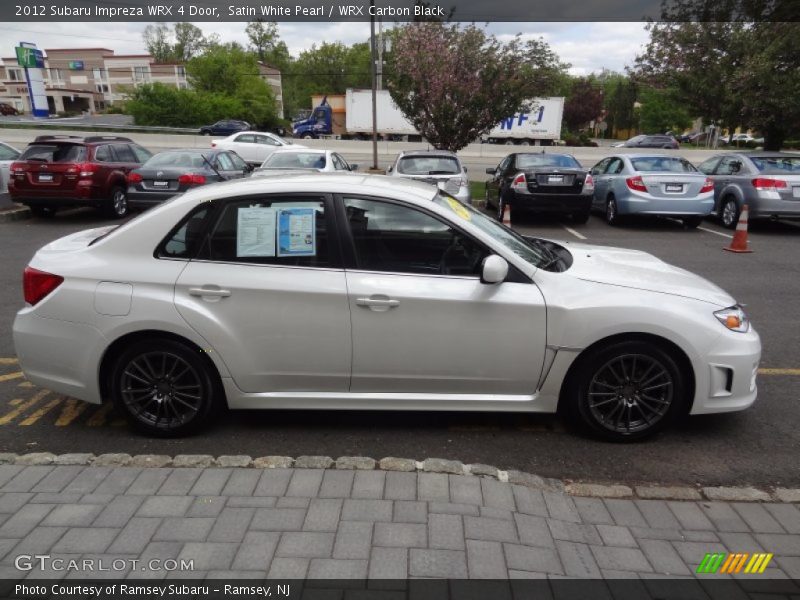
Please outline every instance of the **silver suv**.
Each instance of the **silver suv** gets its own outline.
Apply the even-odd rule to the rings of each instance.
[[[387,175],[412,179],[429,183],[434,186],[438,186],[464,204],[472,205],[472,200],[466,168],[455,153],[444,150],[417,150],[400,152],[394,162],[387,170]]]

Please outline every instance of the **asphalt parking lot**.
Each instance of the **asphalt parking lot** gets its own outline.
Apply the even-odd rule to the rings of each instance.
[[[11,330],[15,310],[22,304],[21,272],[36,249],[48,241],[78,230],[108,224],[92,212],[76,210],[60,214],[53,220],[31,219],[0,224],[0,451],[92,452],[245,454],[254,455],[347,455],[421,457],[436,456],[523,470],[546,476],[596,481],[677,483],[715,485],[796,485],[800,478],[796,444],[800,427],[800,313],[795,309],[800,292],[800,264],[797,259],[800,223],[774,222],[751,224],[750,243],[754,253],[739,255],[722,251],[733,233],[708,220],[698,230],[686,231],[679,223],[662,218],[639,222],[620,228],[609,228],[598,215],[581,226],[554,219],[527,218],[513,225],[523,233],[571,242],[621,246],[643,250],[713,280],[746,305],[764,344],[758,401],[752,409],[738,414],[689,418],[648,442],[630,445],[608,444],[581,436],[554,415],[488,415],[475,413],[243,411],[227,414],[211,429],[193,438],[178,440],[153,440],[134,435],[110,409],[92,406],[37,388],[24,380],[15,361]]]

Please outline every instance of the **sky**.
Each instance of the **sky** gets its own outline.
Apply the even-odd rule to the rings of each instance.
[[[502,40],[510,40],[518,32],[525,38],[543,37],[559,55],[561,60],[572,65],[570,72],[574,75],[585,75],[603,70],[621,71],[630,64],[649,38],[642,23],[595,23],[490,23],[488,29]],[[141,33],[147,23],[123,23],[71,23],[66,30],[54,23],[0,23],[0,39],[7,41],[0,50],[0,56],[13,56],[13,46],[20,41],[34,42],[41,48],[101,47],[113,49],[117,54],[145,53]],[[279,35],[294,56],[316,43],[340,41],[347,45],[369,39],[369,23],[307,23],[279,23]],[[223,42],[236,41],[246,44],[245,23],[233,22],[207,23],[195,23],[206,33],[217,32]]]

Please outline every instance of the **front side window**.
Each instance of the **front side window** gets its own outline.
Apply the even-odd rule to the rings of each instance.
[[[370,271],[434,275],[479,276],[483,259],[490,253],[480,244],[437,218],[411,207],[375,200],[345,197],[344,202],[355,249],[357,268]]]
[[[234,166],[229,155],[226,153],[220,153],[215,160],[217,169],[225,171],[229,171],[234,170]]]
[[[731,156],[726,156],[721,160],[717,170],[717,175],[738,175],[742,169],[742,163],[738,158]]]
[[[235,153],[231,152],[232,153],[226,153],[233,165],[233,170],[243,170],[247,168],[247,165],[245,161]]]
[[[282,198],[255,198],[230,202],[223,209],[212,228],[207,245],[200,258],[214,261],[308,267],[332,267],[324,199],[317,197],[286,197]]]
[[[0,160],[14,160],[21,156],[19,152],[8,147],[0,145]]]
[[[150,159],[154,155],[147,150],[135,144],[130,144],[130,148],[136,157],[136,162],[143,163]]]
[[[615,156],[609,163],[607,167],[605,172],[608,174],[618,174],[624,169],[624,164],[623,160]]]
[[[252,134],[242,134],[235,137],[235,141],[239,143],[257,143],[256,137]]]
[[[116,154],[119,162],[130,163],[137,163],[138,161],[135,155],[127,144],[114,144],[114,151]]]
[[[103,146],[99,146],[95,151],[95,160],[99,162],[114,162],[114,158],[111,152],[110,146],[105,145]]]

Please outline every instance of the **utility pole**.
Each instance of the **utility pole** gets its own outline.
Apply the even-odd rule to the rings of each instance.
[[[378,171],[377,130],[377,80],[376,76],[377,58],[375,34],[375,23],[374,10],[371,10],[370,25],[371,37],[370,35],[371,55],[371,71],[372,93],[372,134],[373,160],[372,171]],[[374,9],[375,0],[370,0],[370,8]]]
[[[378,22],[378,31],[377,54],[378,54],[376,67],[377,90],[383,90],[382,83],[383,65],[384,43],[383,34],[382,17]]]

